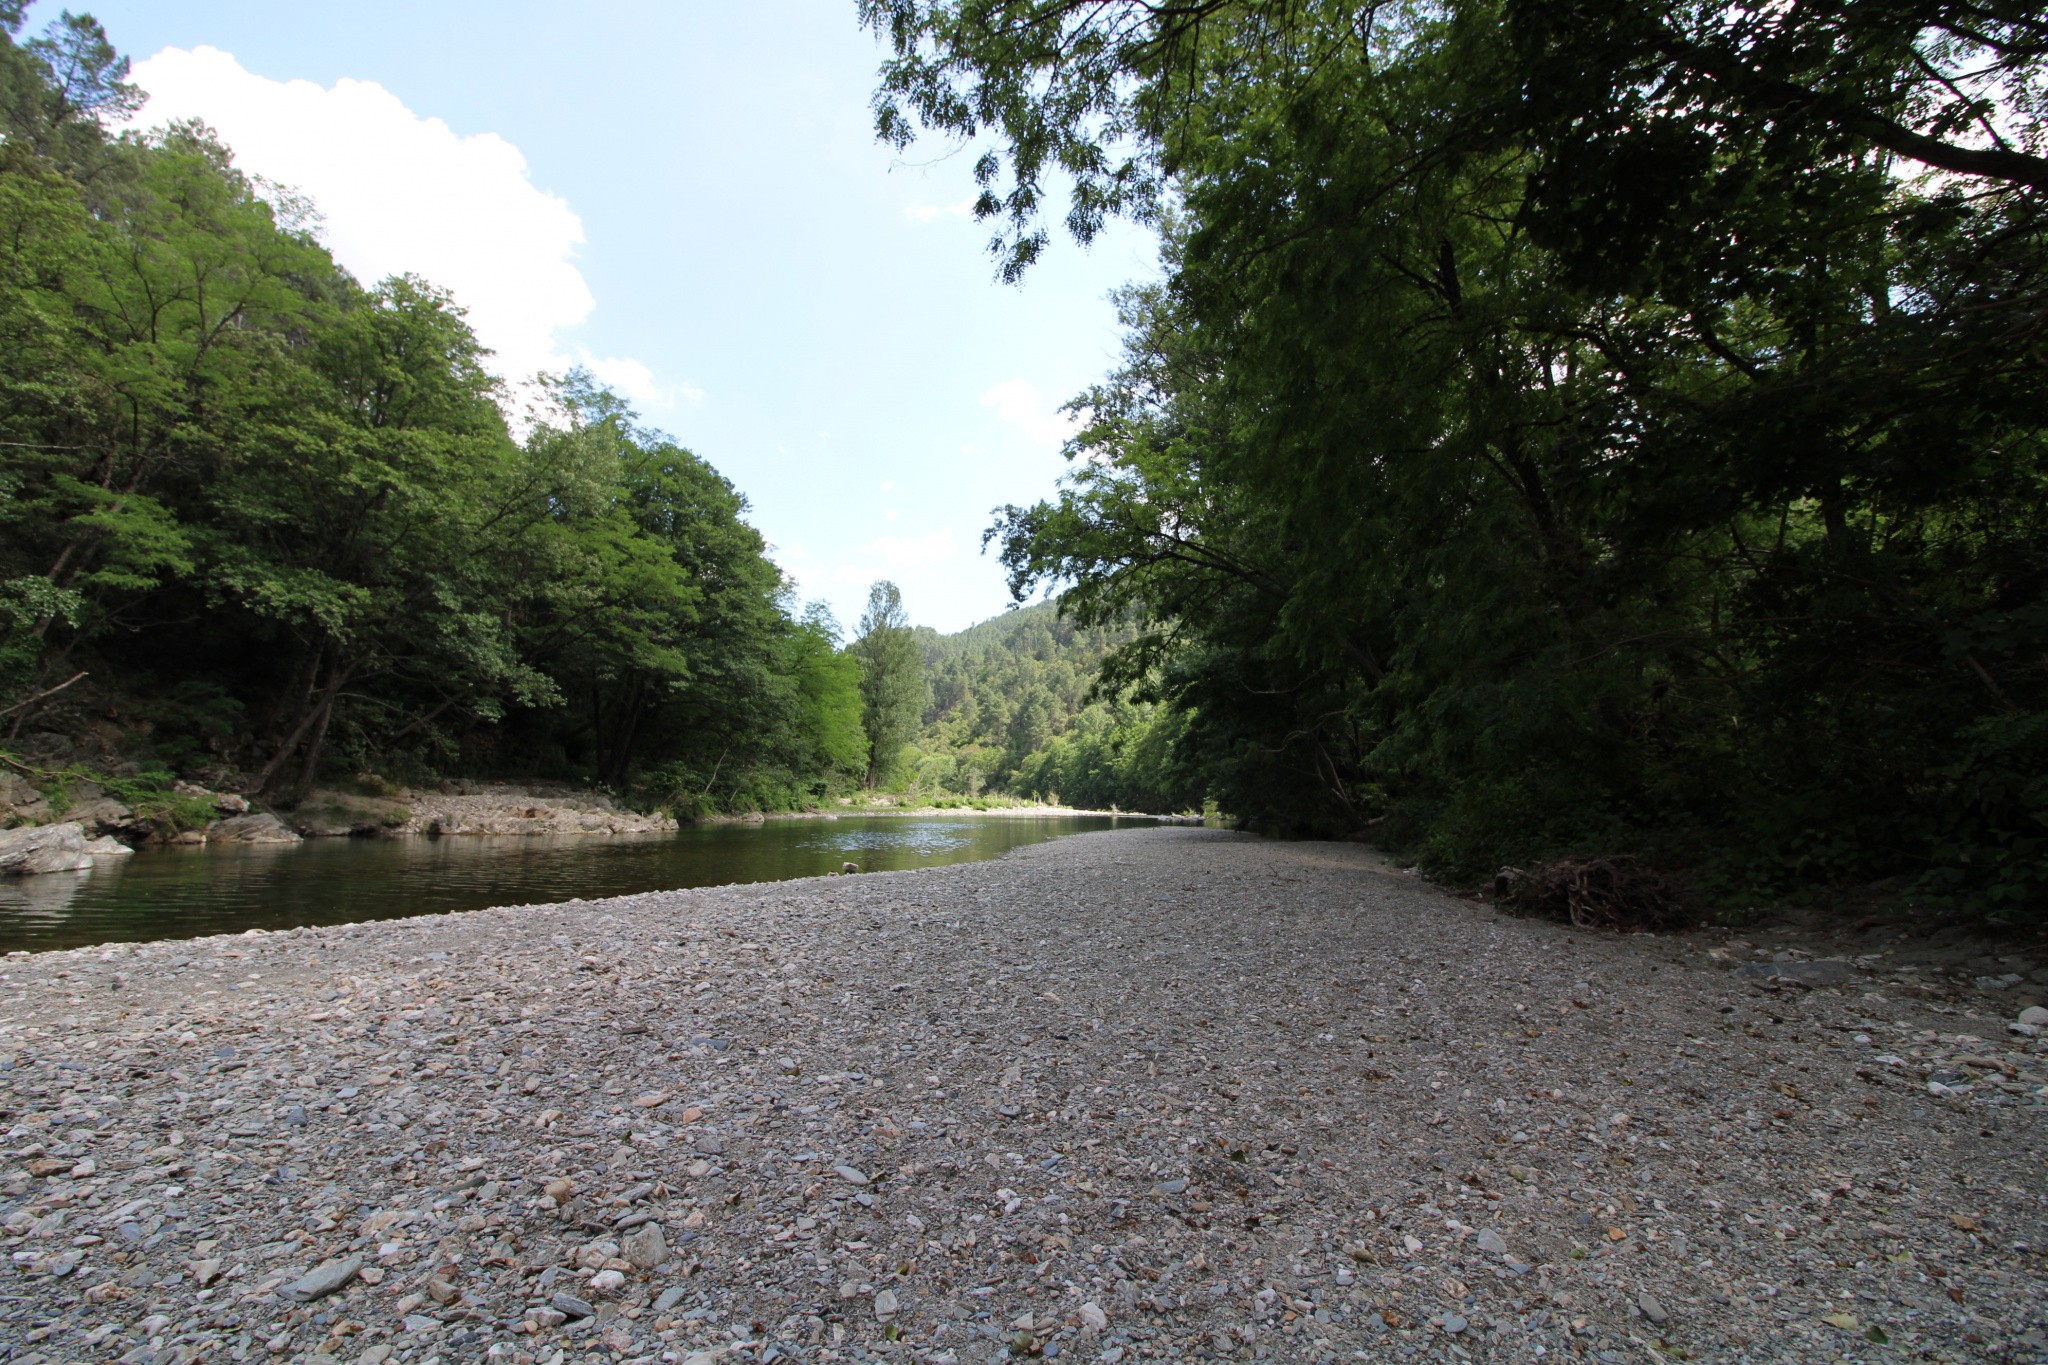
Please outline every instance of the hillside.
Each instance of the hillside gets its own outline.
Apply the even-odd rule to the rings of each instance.
[[[1090,699],[1104,657],[1137,634],[1135,625],[1084,628],[1060,616],[1056,602],[1022,607],[949,636],[920,629],[930,697],[913,759],[905,765],[904,779],[912,791],[975,797],[987,793],[1161,813],[1201,806],[1201,790],[1172,768],[1171,751],[1180,717],[1153,704],[1125,699]]]
[[[43,37],[16,43],[22,6],[0,14],[0,568],[0,755],[40,801],[85,781],[124,780],[126,806],[175,808],[180,777],[287,807],[318,786],[501,776],[592,784],[682,812],[797,807],[846,786],[864,763],[857,667],[819,618],[796,618],[740,489],[580,371],[548,381],[533,421],[508,421],[511,393],[485,367],[491,354],[452,295],[408,274],[363,284],[199,123],[117,136],[108,125],[143,99],[102,29],[88,16],[63,14]]]

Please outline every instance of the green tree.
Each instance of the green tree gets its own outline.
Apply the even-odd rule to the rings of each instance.
[[[830,618],[795,619],[787,587],[731,483],[581,373],[544,381],[545,401],[514,436],[476,335],[447,293],[406,275],[363,288],[306,232],[306,207],[252,181],[203,126],[111,139],[102,125],[136,106],[125,63],[92,19],[65,14],[35,41],[17,44],[22,6],[0,4],[0,525],[0,725],[9,739],[117,734],[124,755],[246,782],[280,804],[340,774],[545,776],[595,782],[683,810],[800,806],[849,783],[869,758],[859,725],[858,664],[840,653]]]
[[[840,627],[827,606],[822,602],[809,604],[792,636],[792,669],[802,698],[804,730],[813,752],[812,765],[821,771],[865,774],[870,749],[863,723],[862,671],[858,658],[839,649]]]
[[[884,580],[873,585],[850,650],[861,666],[862,723],[867,743],[866,787],[871,791],[892,772],[904,747],[916,736],[927,698],[923,659],[896,584]]]
[[[1111,662],[1110,678],[1151,680],[1186,720],[1177,742],[1232,810],[1269,827],[1373,833],[1458,873],[1576,848],[1637,849],[1756,888],[1905,874],[1999,914],[2042,905],[2048,812],[2048,423],[2048,376],[2024,354],[2040,335],[2048,66],[2036,11],[2018,4],[1809,6],[1455,0],[1434,4],[1230,0],[1171,6],[1055,0],[870,0],[863,12],[893,47],[877,103],[882,135],[902,141],[920,126],[997,141],[979,167],[1007,271],[1024,269],[1045,241],[1035,217],[1058,173],[1072,177],[1070,227],[1085,238],[1115,211],[1164,226],[1167,280],[1125,299],[1129,352],[1115,375],[1085,395],[1071,483],[1056,500],[1006,511],[999,529],[1016,588],[1065,582],[1084,621],[1142,611],[1152,627]]]

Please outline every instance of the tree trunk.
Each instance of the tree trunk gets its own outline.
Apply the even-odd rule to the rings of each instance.
[[[319,724],[323,743],[327,716],[331,710],[333,695],[338,691],[347,671],[338,659],[332,662],[321,702],[317,705],[311,704],[311,694],[318,680],[320,660],[325,657],[324,649],[307,674],[300,708],[300,717],[290,732],[280,743],[258,776],[256,786],[258,794],[268,799],[280,794],[278,779],[285,766],[315,724]]]
[[[322,655],[318,649],[302,658],[294,667],[291,682],[287,689],[279,694],[260,732],[264,737],[274,739],[280,734],[288,710],[303,716],[309,707]]]
[[[334,700],[349,671],[336,663],[322,697],[313,731],[308,743],[296,791],[302,794],[311,788],[331,718]]]
[[[621,784],[630,765],[633,741],[637,733],[637,728],[646,711],[647,677],[642,674],[637,677],[616,721],[616,730],[602,770],[603,781],[615,786]]]

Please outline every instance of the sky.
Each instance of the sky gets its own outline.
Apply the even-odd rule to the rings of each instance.
[[[453,291],[508,380],[582,364],[734,482],[802,601],[824,599],[850,629],[874,579],[895,580],[915,622],[951,632],[1009,606],[1000,566],[980,546],[993,507],[1047,497],[1066,466],[1058,451],[1069,424],[1057,408],[1114,364],[1120,343],[1110,291],[1157,270],[1148,233],[1121,225],[1086,250],[1063,238],[1019,287],[996,281],[987,226],[970,218],[972,154],[933,140],[900,154],[874,141],[869,103],[883,51],[856,23],[853,0],[590,0],[569,9],[519,0],[419,0],[302,7],[258,0],[104,0],[91,6],[151,97],[139,125],[199,116],[219,132],[245,169],[310,198],[335,257],[366,283],[408,271]],[[61,6],[38,3],[27,27],[37,31]]]

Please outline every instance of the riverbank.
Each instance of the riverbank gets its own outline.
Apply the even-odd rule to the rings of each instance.
[[[2009,1031],[1984,1003],[1897,999],[1863,973],[1809,989],[1717,962],[1718,940],[1599,937],[1500,916],[1394,872],[1354,845],[1272,843],[1211,830],[1159,829],[1070,837],[987,863],[6,959],[0,1022],[11,1132],[3,1162],[16,1362],[184,1349],[285,1360],[549,1360],[599,1347],[624,1360],[996,1360],[1033,1352],[1081,1360],[1400,1360],[1439,1348],[1494,1362],[1561,1354],[1614,1359],[2038,1359],[2047,1336],[2040,1187],[2042,1042]]]
[[[1098,818],[1164,825],[1204,825],[1210,817],[1194,814],[1157,814],[1042,804],[914,806],[851,803],[834,808],[797,811],[707,815],[691,821],[695,824],[753,824],[773,821],[832,820],[843,818],[897,816],[925,818],[945,817],[1038,819],[1057,818]]]
[[[54,839],[67,845],[102,839],[102,854],[153,844],[290,844],[306,838],[609,835],[674,832],[679,823],[663,812],[645,813],[624,809],[604,793],[557,784],[451,782],[431,792],[397,788],[382,796],[319,788],[295,804],[265,810],[241,795],[179,782],[162,805],[133,805],[92,780],[69,783],[58,801],[11,772],[0,775],[0,874],[64,871],[89,864],[89,858],[62,865],[16,865],[7,858],[11,849]]]
[[[293,805],[264,810],[242,795],[180,782],[172,793],[177,810],[127,804],[96,781],[73,781],[59,802],[14,773],[0,771],[0,875],[70,871],[138,847],[154,844],[289,844],[308,838],[614,835],[674,832],[680,823],[667,813],[626,810],[605,793],[558,783],[448,782],[433,790],[391,789],[380,795],[320,788]],[[770,821],[882,816],[1044,819],[1098,817],[1170,824],[1201,824],[1203,817],[1088,810],[1061,805],[1005,804],[902,805],[887,801],[853,800],[824,810],[706,815],[689,822],[702,825],[758,824]]]

